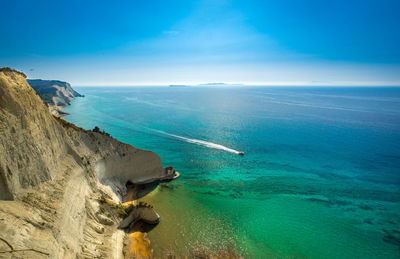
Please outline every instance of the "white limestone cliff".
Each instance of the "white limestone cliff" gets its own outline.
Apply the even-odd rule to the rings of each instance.
[[[101,213],[97,199],[101,196],[119,202],[126,191],[125,182],[142,183],[160,179],[172,179],[175,175],[174,170],[163,170],[160,157],[153,152],[134,148],[111,137],[100,133],[84,130],[59,118],[52,116],[45,104],[27,82],[25,77],[22,73],[9,69],[0,69],[0,258],[122,258],[122,240],[125,233],[117,228],[119,219],[109,213]]]

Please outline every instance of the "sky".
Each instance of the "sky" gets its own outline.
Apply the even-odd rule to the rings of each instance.
[[[145,0],[114,1],[90,0],[48,1],[15,0],[0,2],[0,66],[8,66],[25,72],[29,78],[55,79],[67,81],[76,86],[96,86],[192,84],[219,82],[255,85],[400,85],[400,0],[301,0],[202,0],[198,1],[180,0]]]

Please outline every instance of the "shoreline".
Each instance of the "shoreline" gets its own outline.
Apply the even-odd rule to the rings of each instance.
[[[331,179],[319,178],[331,170],[323,167],[325,162],[340,168],[340,163],[347,161],[343,158],[334,156],[330,159],[315,153],[321,146],[302,139],[285,122],[273,124],[263,132],[255,131],[254,137],[261,137],[275,134],[278,126],[294,136],[287,139],[299,145],[316,148],[306,153],[315,157],[315,170],[308,173],[301,171],[294,173],[285,165],[290,165],[299,170],[305,170],[314,161],[298,155],[304,150],[300,148],[288,150],[281,138],[272,139],[270,144],[277,145],[278,154],[270,153],[270,149],[260,146],[259,152],[251,152],[243,159],[213,150],[176,141],[146,132],[134,131],[142,125],[149,125],[159,117],[169,114],[161,109],[146,113],[148,105],[126,102],[122,110],[117,106],[112,110],[102,108],[100,100],[89,98],[89,93],[105,98],[112,92],[118,96],[127,96],[134,95],[140,98],[154,98],[155,101],[164,99],[169,93],[160,96],[157,89],[145,89],[135,92],[127,91],[114,91],[110,88],[103,91],[88,89],[88,99],[81,99],[66,108],[72,115],[66,118],[87,127],[92,126],[90,118],[98,120],[106,115],[119,116],[115,120],[111,118],[100,127],[110,125],[110,133],[124,141],[159,153],[166,162],[176,165],[181,171],[185,171],[185,177],[165,187],[161,186],[142,200],[154,205],[162,217],[160,224],[148,234],[156,258],[171,246],[176,252],[185,253],[186,245],[190,245],[197,240],[206,240],[205,245],[224,239],[228,236],[216,227],[217,234],[204,231],[209,220],[214,226],[215,218],[220,216],[231,224],[238,237],[237,248],[247,258],[254,254],[259,258],[266,251],[274,255],[306,255],[310,258],[318,258],[318,253],[329,259],[330,253],[338,257],[341,251],[352,255],[377,256],[375,251],[364,252],[366,248],[382,249],[391,258],[393,247],[381,238],[391,237],[391,232],[382,234],[377,227],[366,222],[359,226],[379,231],[368,235],[357,226],[349,225],[345,222],[354,218],[355,213],[362,220],[374,215],[374,210],[365,210],[357,205],[366,205],[357,198],[353,200],[346,196],[351,187],[347,181],[330,174]],[[282,198],[280,194],[286,195],[288,191],[301,198],[310,190],[315,191],[317,184],[329,184],[327,188],[314,193],[325,200]],[[189,122],[184,117],[176,120],[177,125],[188,123],[184,129],[176,128],[184,132],[191,132],[193,138],[205,133],[196,124]],[[322,224],[329,215],[335,215],[329,223],[340,228],[339,234],[347,240],[344,244],[334,233],[335,228],[328,228]],[[169,125],[170,119],[163,119],[156,128],[168,132],[174,132]],[[334,189],[336,197],[354,203],[342,204],[329,200]],[[325,129],[316,124],[316,132],[322,136],[327,136],[337,131],[319,131]],[[265,176],[261,177],[264,173],[260,165],[273,165],[273,170],[265,171]],[[359,245],[351,245],[347,242],[358,235]],[[259,127],[272,119],[265,119],[255,122]],[[255,91],[251,90],[234,96],[238,98]],[[370,185],[361,185],[355,190],[366,190]],[[330,244],[335,245],[339,250],[330,252]],[[218,132],[219,127],[215,125],[209,132]],[[239,165],[252,169],[252,171],[240,170]],[[381,226],[390,231],[392,227],[388,224]],[[243,145],[249,143],[248,150],[255,148],[246,140]],[[186,95],[176,96],[176,100],[182,100]],[[224,164],[234,159],[236,165]],[[359,198],[372,198],[368,193]],[[298,247],[288,246],[292,240]],[[109,104],[118,104],[115,97]],[[262,154],[269,154],[268,159],[263,159]],[[193,238],[193,230],[200,234]],[[137,110],[136,115],[126,110]],[[390,209],[385,205],[385,211],[390,213]],[[255,111],[249,111],[246,115],[252,115]],[[127,122],[122,122],[119,118],[126,118]],[[348,172],[349,167],[338,175]],[[315,235],[324,236],[314,240]],[[383,194],[376,197],[391,197]],[[144,116],[143,121],[135,121]],[[379,187],[370,189],[381,191]],[[387,220],[383,216],[376,219]],[[191,100],[182,103],[188,105]],[[244,121],[245,125],[253,121]],[[358,146],[349,139],[349,143]],[[178,112],[177,107],[171,111]],[[261,141],[264,145],[270,143]],[[372,209],[374,204],[368,204]],[[91,107],[98,107],[96,111]],[[324,151],[330,152],[327,147]],[[347,208],[353,211],[348,213]],[[188,241],[179,241],[184,238]],[[197,159],[200,154],[202,159]]]
[[[179,176],[172,167],[163,167],[159,156],[154,152],[136,148],[113,137],[103,131],[85,130],[56,116],[54,107],[50,108],[27,82],[24,74],[4,67],[0,72],[0,91],[3,102],[0,110],[1,120],[0,129],[8,129],[0,135],[0,150],[3,155],[0,158],[0,219],[0,239],[9,246],[9,250],[0,252],[4,253],[23,252],[22,257],[36,258],[29,253],[39,253],[52,258],[73,258],[77,257],[98,258],[122,258],[123,237],[130,233],[131,251],[140,251],[146,259],[152,256],[150,245],[145,233],[147,226],[136,222],[141,221],[151,225],[159,223],[159,216],[150,205],[141,202],[134,204],[139,194],[134,190],[129,192],[131,203],[124,206],[121,203],[126,184],[138,182],[151,182],[162,180],[171,180]],[[68,113],[62,112],[64,116]]]
[[[153,258],[153,250],[151,247],[151,242],[148,236],[140,222],[137,222],[127,234],[128,241],[127,247],[124,246],[124,250],[123,252],[127,258]],[[135,184],[131,187],[127,187],[127,194],[123,197],[123,201],[122,205],[127,207],[131,205],[137,205],[138,202],[137,197],[138,192],[141,185]]]
[[[129,227],[126,232],[127,237],[123,244],[125,244],[123,252],[127,258],[154,258],[154,251],[151,245],[151,241],[148,234],[152,229],[157,227],[158,223],[154,224],[149,224],[141,220],[139,220]],[[179,173],[176,173],[172,179],[166,180],[157,180],[150,183],[144,184],[132,184],[127,186],[127,190],[126,194],[122,198],[122,207],[128,208],[131,206],[140,206],[141,202],[139,200],[149,195],[158,188],[159,184],[162,183],[169,182],[179,177]]]
[[[148,233],[152,229],[157,227],[158,223],[155,225],[149,225],[140,220],[129,227],[129,229],[125,231],[125,236],[123,239],[123,251],[124,258],[154,258],[154,253]],[[145,197],[156,189],[160,183],[170,182],[176,179],[180,176],[179,172],[176,172],[173,167],[167,167],[163,169],[166,174],[164,178],[152,179],[145,182],[137,183],[127,186],[127,192],[122,198],[121,203],[123,207],[127,209],[131,206],[138,206],[140,199]],[[61,118],[72,114],[69,113],[62,110],[67,107],[67,105],[59,106],[48,105],[49,111],[55,116]],[[173,176],[171,177],[172,172]]]

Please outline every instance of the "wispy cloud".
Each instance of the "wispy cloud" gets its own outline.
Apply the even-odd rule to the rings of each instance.
[[[177,35],[181,32],[180,31],[174,30],[167,30],[163,31],[163,34],[168,35]]]

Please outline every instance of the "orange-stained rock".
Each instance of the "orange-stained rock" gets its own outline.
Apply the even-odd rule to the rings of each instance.
[[[129,235],[129,239],[130,237],[127,253],[127,258],[130,259],[146,259],[153,258],[153,251],[150,245],[150,241],[147,235],[147,233],[141,232],[135,232],[130,234]]]

